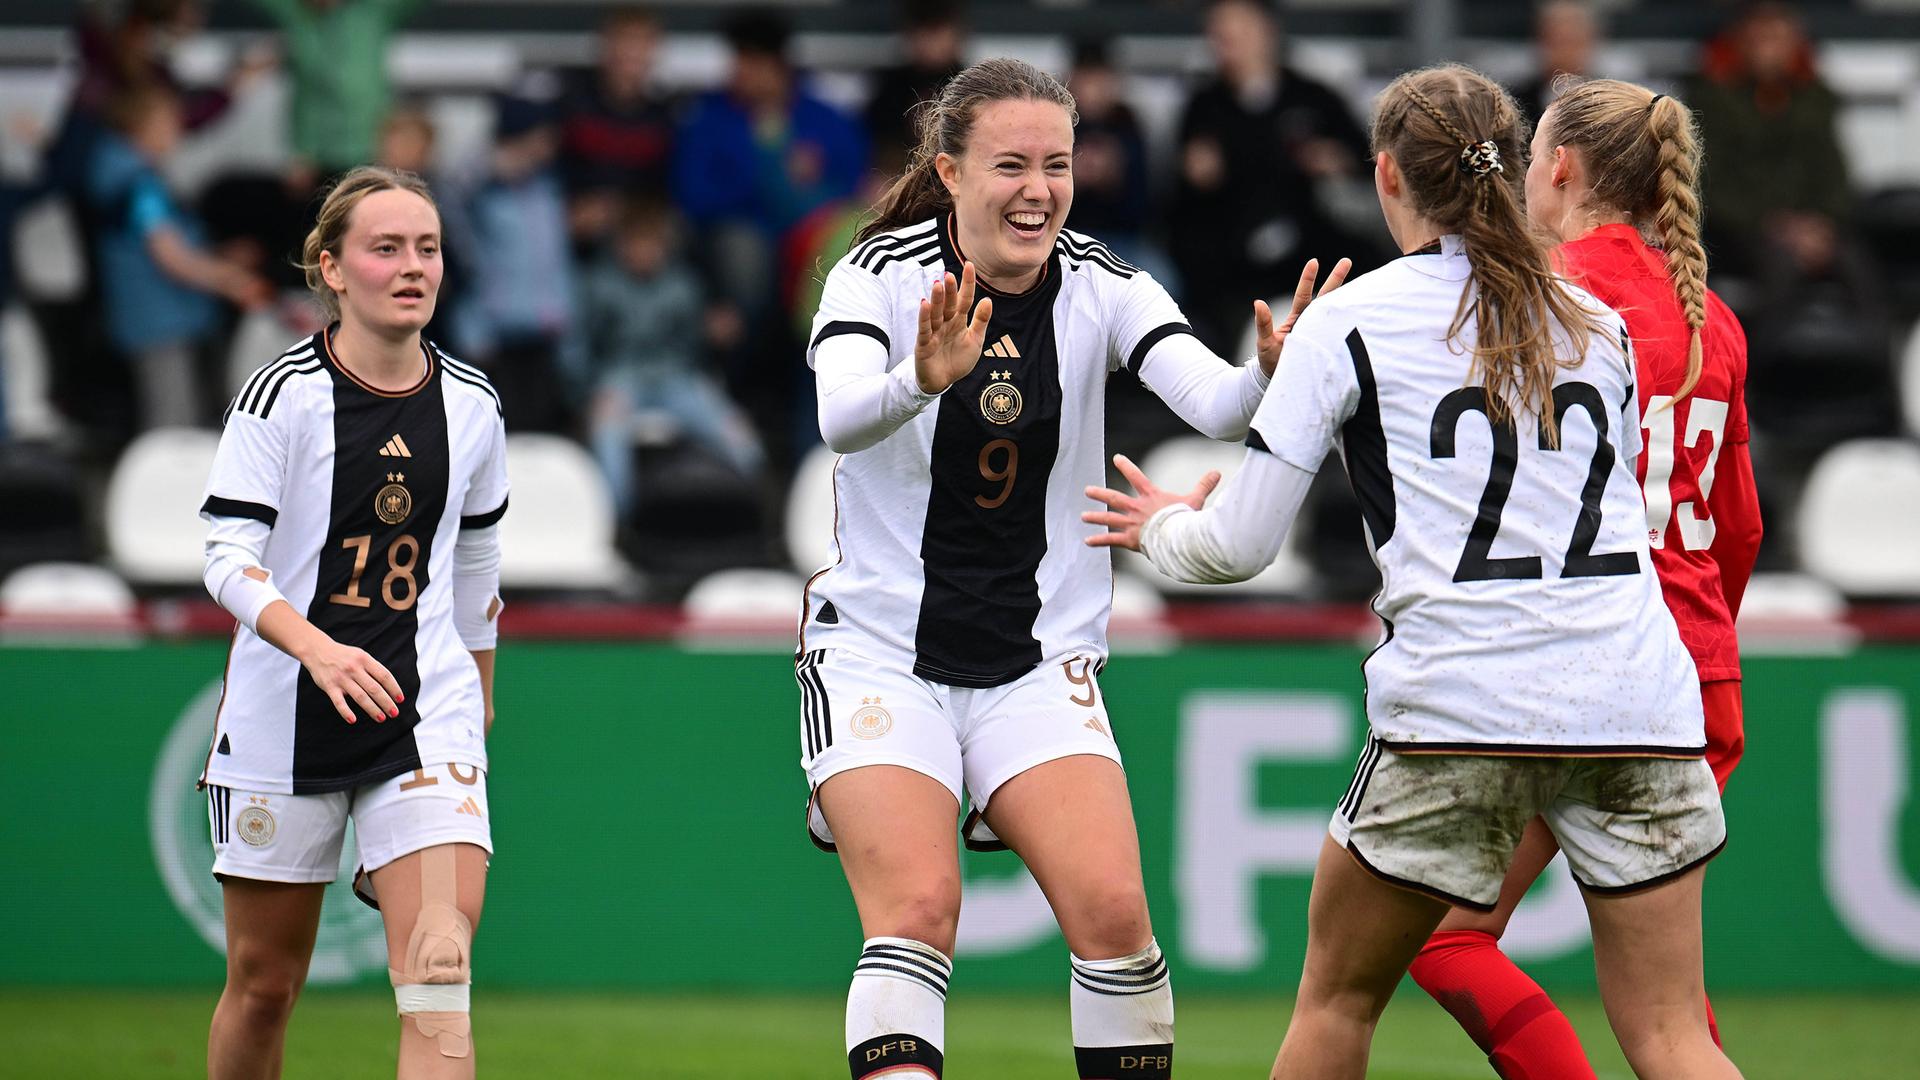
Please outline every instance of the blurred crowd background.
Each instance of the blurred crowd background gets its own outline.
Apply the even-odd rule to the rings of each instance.
[[[1406,67],[1457,58],[1502,78],[1536,117],[1561,73],[1629,78],[1683,96],[1703,127],[1710,281],[1748,328],[1753,446],[1768,532],[1760,564],[1806,604],[1920,594],[1920,0],[1733,3],[1384,0],[1038,2],[837,0],[757,7],[709,1],[638,6],[550,0],[8,0],[0,30],[0,574],[60,562],[68,575],[45,599],[88,589],[71,567],[90,566],[150,594],[190,594],[199,581],[192,512],[223,405],[246,374],[321,325],[293,260],[327,178],[361,161],[404,167],[431,179],[444,215],[448,274],[430,336],[491,375],[506,403],[523,560],[508,536],[507,584],[669,603],[717,571],[812,569],[832,529],[803,342],[823,277],[914,140],[910,109],[971,59],[1016,54],[1064,76],[1080,104],[1071,228],[1091,233],[1168,285],[1203,339],[1224,357],[1246,356],[1252,299],[1286,293],[1304,259],[1352,257],[1361,272],[1392,256],[1372,191],[1366,127],[1371,95]],[[1364,599],[1376,584],[1343,475],[1330,461],[1270,595],[1339,602]],[[1110,389],[1109,445],[1137,457],[1191,445],[1181,424],[1123,372]]]

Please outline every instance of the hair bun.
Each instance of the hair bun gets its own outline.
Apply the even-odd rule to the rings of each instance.
[[[1479,142],[1466,144],[1462,149],[1459,156],[1459,167],[1462,172],[1478,177],[1484,176],[1491,172],[1504,172],[1502,158],[1495,142],[1490,139]]]

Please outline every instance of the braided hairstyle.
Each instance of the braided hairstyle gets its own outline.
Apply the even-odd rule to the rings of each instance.
[[[1373,151],[1391,153],[1403,177],[1413,210],[1445,231],[1461,235],[1471,274],[1447,337],[1457,343],[1470,317],[1477,326],[1473,370],[1486,390],[1488,414],[1495,423],[1510,423],[1515,410],[1532,410],[1553,446],[1558,442],[1551,390],[1557,370],[1580,365],[1592,333],[1601,328],[1598,313],[1582,307],[1552,270],[1548,249],[1525,218],[1520,192],[1529,125],[1509,94],[1485,75],[1461,65],[1449,64],[1406,73],[1387,86],[1378,99],[1372,133]],[[1571,338],[1572,358],[1556,359],[1553,336],[1556,323]]]
[[[1606,209],[1629,215],[1661,250],[1690,335],[1686,373],[1674,401],[1684,398],[1697,386],[1703,367],[1702,334],[1707,314],[1707,256],[1701,240],[1700,143],[1691,111],[1681,101],[1632,83],[1613,80],[1591,80],[1571,85],[1557,98],[1542,121],[1550,144],[1577,148],[1587,166],[1592,188],[1591,201]]]
[[[964,155],[974,122],[982,106],[1004,100],[1050,101],[1064,108],[1072,125],[1078,122],[1077,106],[1071,93],[1052,75],[1023,61],[1003,57],[983,60],[954,75],[934,98],[919,103],[913,110],[918,142],[904,171],[892,181],[874,205],[873,216],[855,235],[856,245],[872,236],[918,222],[951,205],[951,197],[936,172],[935,160],[943,152],[955,158]]]

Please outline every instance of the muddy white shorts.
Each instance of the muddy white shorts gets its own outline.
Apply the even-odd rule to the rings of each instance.
[[[215,785],[207,786],[214,855],[213,872],[218,876],[293,883],[325,883],[336,878],[349,817],[354,825],[361,871],[368,874],[405,855],[444,843],[472,843],[492,853],[485,771],[476,767],[452,763],[434,765],[347,791],[297,795],[261,793]]]
[[[1542,816],[1565,853],[1575,879],[1591,893],[1627,893],[1651,887],[1682,874],[1716,855],[1726,842],[1725,824],[1714,774],[1703,759],[1494,756],[1455,754],[1399,754],[1370,738],[1355,775],[1332,820],[1329,834],[1365,868],[1387,881],[1473,910],[1492,911],[1524,829],[1535,816]]]
[[[966,843],[977,851],[1003,849],[980,817],[999,785],[1040,763],[1086,753],[1121,761],[1097,678],[1099,661],[1080,655],[1057,656],[1011,684],[989,688],[962,688],[929,681],[898,665],[884,664],[840,648],[801,653],[795,664],[801,691],[801,763],[809,779],[808,825],[810,838],[823,849],[832,850],[833,838],[813,794],[830,777],[851,769],[880,764],[903,766],[942,782],[961,806],[973,801],[964,828]]]

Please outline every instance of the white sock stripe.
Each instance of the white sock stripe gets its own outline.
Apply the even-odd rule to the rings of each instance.
[[[944,993],[950,979],[950,972],[933,966],[918,958],[887,953],[863,953],[855,968],[856,974],[871,966],[890,967],[895,970],[903,968],[922,973],[924,977],[937,983],[940,989]]]
[[[1091,976],[1110,978],[1133,979],[1156,977],[1166,971],[1167,965],[1163,955],[1144,960],[1126,959],[1115,961],[1101,961],[1089,962],[1076,959],[1072,961],[1072,969]]]
[[[1166,983],[1170,977],[1168,971],[1163,967],[1157,971],[1141,976],[1118,976],[1087,971],[1075,968],[1072,976],[1084,983],[1121,990],[1139,990],[1150,989]]]
[[[866,952],[878,950],[887,950],[919,957],[939,967],[943,972],[951,973],[952,961],[943,953],[931,946],[913,939],[893,937],[875,937],[866,940],[863,944],[863,956]]]
[[[936,970],[944,977],[951,975],[951,963],[938,953],[930,950],[921,950],[889,945],[870,945],[863,950],[862,957],[876,956],[893,957],[919,962]]]
[[[855,979],[862,976],[895,979],[919,983],[932,991],[944,1001],[947,993],[947,986],[944,980],[936,980],[917,969],[874,962],[860,964],[855,970]]]
[[[891,967],[897,969],[909,969],[938,984],[943,993],[950,982],[950,974],[910,958],[887,955],[863,955],[855,969],[856,973],[873,966]]]
[[[435,1012],[470,1012],[470,984],[402,984],[393,987],[399,1014]]]

